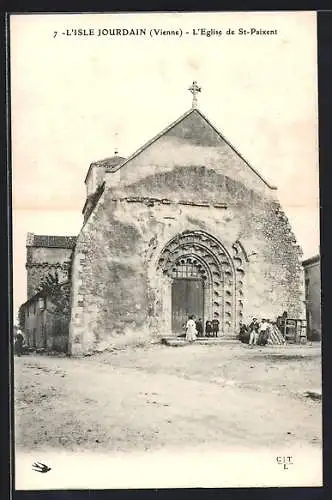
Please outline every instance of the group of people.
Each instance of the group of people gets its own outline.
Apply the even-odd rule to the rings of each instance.
[[[185,334],[186,340],[190,341],[194,341],[198,337],[204,337],[204,327],[201,317],[195,320],[195,316],[191,315],[188,319],[187,323],[185,325]],[[213,321],[207,320],[205,324],[205,336],[210,337],[217,337],[219,332],[219,320],[215,319]]]
[[[258,345],[262,346],[267,344],[269,340],[272,325],[269,320],[264,318],[259,322],[257,318],[253,318],[253,319],[249,326],[242,324],[240,328],[240,340],[247,343],[251,346]],[[203,337],[205,330],[205,336],[210,337],[217,337],[219,332],[219,321],[215,319],[211,321],[207,320],[205,324],[205,329],[201,318],[195,319],[195,315],[190,315],[185,325],[185,338],[190,342],[194,341],[198,337]]]
[[[262,346],[267,344],[269,339],[271,325],[268,319],[263,318],[260,323],[257,318],[253,318],[253,319],[249,326],[241,325],[240,330],[240,340],[244,341],[248,341],[249,346],[258,345]]]

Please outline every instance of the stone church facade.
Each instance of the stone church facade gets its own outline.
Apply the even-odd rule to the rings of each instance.
[[[226,338],[237,338],[240,322],[248,322],[253,316],[274,319],[286,310],[290,317],[305,318],[304,301],[304,280],[300,249],[276,195],[276,188],[270,185],[248,163],[197,108],[195,106],[127,159],[118,156],[91,164],[86,179],[87,199],[83,209],[84,223],[70,255],[70,312],[68,350],[73,355],[107,349],[120,336],[150,340],[181,333],[183,323],[191,313],[205,321],[218,318],[221,334]]]

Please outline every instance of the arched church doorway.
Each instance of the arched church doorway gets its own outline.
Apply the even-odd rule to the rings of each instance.
[[[177,260],[171,272],[172,280],[172,298],[171,302],[172,316],[172,333],[179,333],[183,329],[183,325],[187,320],[189,315],[194,315],[198,318],[204,319],[204,287],[207,276],[203,266],[197,259],[192,256],[185,256]]]
[[[231,257],[223,245],[214,237],[202,231],[186,231],[172,238],[164,248],[159,258],[157,266],[163,274],[164,278],[161,293],[165,322],[168,328],[174,334],[183,333],[183,325],[190,315],[194,315],[205,323],[208,320],[218,319],[221,333],[233,335],[241,318],[242,312],[242,284],[243,269],[239,269],[240,259]]]

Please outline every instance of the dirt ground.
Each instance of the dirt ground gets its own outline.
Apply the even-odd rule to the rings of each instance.
[[[321,401],[304,396],[304,391],[321,389],[321,358],[320,345],[256,347],[252,349],[241,343],[226,343],[217,345],[189,345],[182,347],[154,345],[144,348],[134,348],[77,359],[44,355],[27,355],[15,359],[14,373],[15,381],[15,438],[18,451],[47,448],[67,450],[97,450],[118,451],[172,449],[189,445],[258,447],[294,445],[321,447]]]

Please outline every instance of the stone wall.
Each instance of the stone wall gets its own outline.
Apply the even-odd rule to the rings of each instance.
[[[72,249],[62,248],[29,247],[28,247],[27,248],[27,260],[26,264],[27,272],[27,297],[29,298],[35,294],[43,279],[50,274],[54,276],[57,272],[60,283],[66,281],[70,276],[71,259],[73,251]]]
[[[115,201],[111,190],[104,193],[78,238],[74,257],[71,329],[70,338],[72,353],[76,353],[106,348],[114,344],[119,336],[136,334],[138,338],[147,338],[168,333],[169,323],[165,317],[165,305],[160,294],[163,287],[162,280],[156,272],[158,258],[170,239],[184,231],[203,231],[219,240],[232,256],[237,256],[234,247],[237,241],[247,257],[244,295],[243,320],[248,321],[252,316],[276,318],[286,309],[290,316],[303,317],[304,293],[303,273],[299,258],[301,253],[297,246],[286,218],[275,200],[265,200],[240,185],[238,193],[238,202],[234,202],[234,192],[227,191],[222,195],[223,204],[211,203],[196,205],[183,202],[171,202],[164,199],[130,197]],[[227,183],[227,179],[219,179],[218,185]]]
[[[314,262],[305,264],[306,295],[307,311],[308,337],[309,340],[319,340],[321,337],[321,287],[320,264],[319,257]]]

